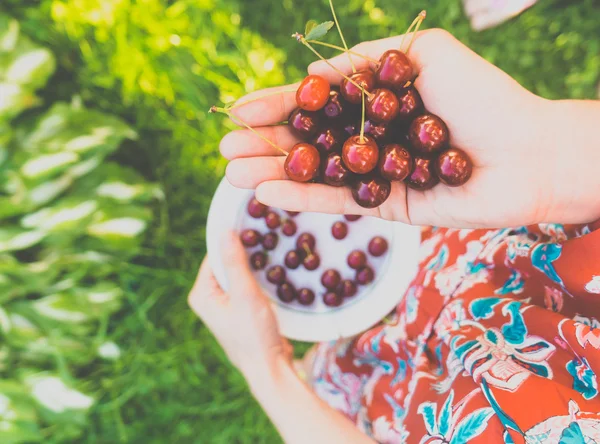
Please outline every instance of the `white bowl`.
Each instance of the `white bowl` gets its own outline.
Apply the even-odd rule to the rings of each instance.
[[[298,288],[305,286],[314,290],[317,297],[314,305],[308,309],[297,303],[285,304],[278,301],[274,293],[274,287],[264,279],[264,272],[256,272],[258,281],[271,299],[281,332],[285,337],[299,341],[320,342],[354,336],[368,329],[389,314],[400,301],[417,271],[420,239],[420,228],[375,218],[363,218],[355,222],[348,222],[349,234],[343,241],[337,241],[330,235],[330,227],[336,220],[343,220],[343,216],[317,213],[303,213],[293,218],[298,226],[298,234],[304,231],[310,231],[317,238],[317,248],[322,260],[320,268],[312,272],[300,269],[293,271],[294,283]],[[255,191],[235,188],[224,178],[221,182],[212,200],[207,223],[207,248],[211,267],[219,284],[227,291],[228,285],[221,257],[220,241],[225,231],[244,228],[254,228],[263,232],[267,230],[263,219],[257,220],[246,215],[246,206]],[[369,286],[359,289],[358,295],[336,308],[326,307],[320,299],[320,274],[327,268],[334,267],[347,277],[352,270],[346,265],[346,253],[341,252],[342,244],[347,251],[356,248],[366,250],[368,241],[376,234],[384,236],[389,241],[389,251],[381,258],[368,258],[376,273],[376,280]],[[283,257],[286,251],[293,248],[294,239],[280,235],[279,245],[270,255],[271,262],[283,264]]]

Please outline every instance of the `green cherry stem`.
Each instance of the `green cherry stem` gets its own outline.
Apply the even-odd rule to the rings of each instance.
[[[378,65],[379,61],[365,55],[356,52],[351,50],[346,50],[343,48],[339,46],[327,43],[314,40],[307,40],[309,43],[331,48],[343,52],[347,52],[347,53],[364,59],[374,64]]]
[[[244,105],[260,100],[264,98],[280,94],[292,92],[296,93],[296,89],[290,89],[288,90],[280,90],[271,92],[255,98],[249,99],[239,103],[234,103],[233,105],[227,106],[223,109],[226,109],[230,111]]]
[[[409,51],[416,37],[418,31],[422,23],[426,17],[426,11],[424,10],[418,15],[417,20],[417,22],[410,41],[407,48],[404,54],[408,54]]]
[[[253,128],[239,117],[232,114],[229,109],[213,106],[209,109],[209,113],[221,113],[227,115],[231,119],[240,123],[249,130],[264,141],[275,148],[283,154],[287,156],[289,153],[277,145],[269,139]]]
[[[307,255],[307,256],[312,254],[311,250],[309,248],[304,242],[302,245],[302,246],[305,251]]]
[[[353,73],[356,72],[356,69],[351,56],[340,26],[336,15],[333,3],[333,0],[329,0],[329,2],[333,18],[337,29],[341,39],[346,53],[348,53],[348,57],[352,68]]]
[[[417,26],[416,25],[424,20],[426,16],[426,11],[424,10],[419,13],[419,14],[413,21],[403,36],[399,47],[401,51],[402,49],[407,35],[412,32],[413,27]],[[414,39],[414,33],[412,38]],[[409,43],[409,47],[410,49],[410,45]],[[411,42],[412,44],[412,39]],[[406,50],[405,53],[407,52]]]
[[[361,143],[364,142],[365,119],[365,118],[365,93],[361,94],[362,100],[362,111],[361,126],[360,139]]]

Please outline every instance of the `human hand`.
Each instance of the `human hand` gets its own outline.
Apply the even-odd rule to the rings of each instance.
[[[216,280],[206,257],[202,264],[196,281],[188,297],[189,305],[211,331],[224,350],[233,365],[239,369],[252,387],[267,379],[275,377],[275,373],[280,370],[282,366],[291,365],[292,348],[288,341],[280,335],[276,319],[270,303],[249,269],[247,256],[236,234],[232,233],[224,241],[222,247],[224,264],[230,288],[226,294]]]

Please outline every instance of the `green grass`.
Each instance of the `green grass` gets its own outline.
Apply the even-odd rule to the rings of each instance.
[[[155,0],[152,4],[163,10],[170,4],[188,5],[193,24],[166,17],[163,21],[145,17],[133,19],[131,12],[140,1],[126,1],[118,21],[128,38],[122,37],[117,28],[86,22],[75,9],[64,19],[51,18],[52,5],[65,4],[73,9],[73,2],[55,0],[22,2],[10,0],[8,9],[25,20],[25,29],[58,53],[61,68],[45,97],[49,100],[79,92],[88,105],[119,114],[141,131],[140,142],[125,146],[118,158],[160,183],[167,195],[164,204],[156,209],[156,219],[141,256],[120,273],[120,280],[127,293],[127,305],[109,326],[110,336],[125,352],[117,364],[102,364],[89,370],[89,377],[101,382],[107,393],[95,409],[86,440],[90,442],[191,443],[280,442],[277,434],[249,394],[242,378],[232,370],[212,336],[187,309],[186,296],[205,251],[205,224],[210,198],[224,170],[224,163],[218,156],[218,140],[226,130],[219,117],[207,117],[204,112],[221,97],[235,96],[259,86],[297,80],[313,57],[288,36],[303,28],[306,19],[329,20],[328,3],[318,0],[283,0],[171,2]],[[569,1],[545,0],[521,16],[491,31],[472,33],[458,0],[420,3],[391,0],[350,0],[339,3],[338,16],[350,44],[401,33],[422,7],[428,8],[427,27],[442,26],[538,94],[548,97],[594,97],[600,74],[600,44],[597,33],[600,12],[594,0]],[[167,36],[174,31],[192,42],[162,53],[148,36]],[[276,63],[273,72],[252,68],[253,51],[272,56]],[[139,84],[140,71],[166,76],[153,91]],[[140,49],[146,60],[127,59],[124,43]],[[93,2],[81,2],[91,9]]]

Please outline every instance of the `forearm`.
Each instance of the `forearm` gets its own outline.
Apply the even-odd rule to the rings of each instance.
[[[282,363],[268,375],[256,375],[247,377],[253,393],[256,398],[272,421],[286,443],[295,443],[302,444],[310,442],[374,443],[371,439],[357,429],[354,424],[343,415],[329,406],[315,395],[309,387],[301,381],[288,363]]]

